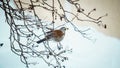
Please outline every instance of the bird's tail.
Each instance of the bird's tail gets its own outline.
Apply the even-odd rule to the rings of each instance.
[[[37,42],[38,44],[46,40],[46,38],[44,38],[38,41]]]

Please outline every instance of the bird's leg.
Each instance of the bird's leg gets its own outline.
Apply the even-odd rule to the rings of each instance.
[[[58,50],[59,50],[63,49],[63,47],[61,43],[59,41],[57,45]]]

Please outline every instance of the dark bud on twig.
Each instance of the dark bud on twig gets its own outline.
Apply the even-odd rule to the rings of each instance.
[[[53,24],[56,22],[52,21]]]
[[[39,0],[36,0],[36,2],[39,2]]]
[[[53,55],[52,52],[49,52],[49,55]]]
[[[29,5],[28,9],[33,10],[35,6],[33,5]]]
[[[57,20],[57,15],[55,15],[55,20]]]
[[[65,15],[62,14],[60,17],[61,22],[65,16]]]
[[[27,37],[29,37],[33,36],[33,34],[28,34]]]
[[[49,59],[49,55],[47,55],[47,59]]]
[[[96,11],[96,8],[94,8],[93,11]]]
[[[60,20],[62,21],[63,17],[60,16]]]
[[[105,30],[107,27],[106,23],[104,26]]]
[[[65,68],[65,66],[62,67]]]
[[[60,68],[62,67],[54,66],[54,68]]]
[[[79,10],[78,8],[77,12],[81,12],[80,8]]]
[[[66,57],[64,57],[64,60],[68,60],[68,58]]]
[[[64,59],[60,60],[63,62],[64,62]]]
[[[85,10],[83,9],[77,9],[77,12],[83,12]]]
[[[0,47],[4,46],[3,45],[3,43],[0,43]]]
[[[84,11],[84,9],[81,10]]]
[[[32,55],[34,55],[34,52],[32,52]]]

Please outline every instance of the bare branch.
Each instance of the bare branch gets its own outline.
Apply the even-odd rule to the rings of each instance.
[[[53,44],[50,42],[48,40],[42,43],[40,44],[42,45],[36,44],[36,41],[41,39],[46,36],[46,35],[48,31],[52,31],[60,27],[65,26],[68,22],[73,27],[75,31],[80,33],[83,37],[88,39],[91,40],[91,38],[85,33],[91,29],[83,30],[83,31],[77,28],[73,22],[73,20],[76,20],[82,22],[87,22],[94,23],[105,28],[107,28],[107,25],[102,22],[102,18],[108,15],[109,14],[107,14],[100,16],[97,18],[92,17],[91,14],[93,14],[96,10],[96,8],[93,9],[87,13],[83,12],[86,11],[82,8],[81,4],[78,3],[78,0],[66,0],[69,4],[74,6],[76,12],[75,13],[67,10],[68,9],[65,9],[61,1],[62,0],[52,0],[52,4],[50,4],[49,5],[48,0],[29,0],[30,2],[28,3],[27,1],[27,3],[21,0],[14,0],[15,4],[17,7],[18,8],[13,8],[10,4],[10,0],[1,0],[0,2],[0,8],[4,11],[6,19],[6,21],[8,24],[10,28],[10,41],[11,51],[20,57],[21,62],[25,64],[27,68],[32,64],[36,64],[40,62],[36,61],[32,62],[29,60],[30,58],[34,59],[38,58],[43,60],[48,66],[52,66],[54,68],[66,68],[64,67],[66,66],[61,63],[68,60],[68,57],[64,55],[68,52],[72,52],[72,49],[63,49],[65,48],[61,46],[64,45],[59,42],[54,46],[56,47],[52,47]],[[49,23],[44,21],[45,20],[41,19],[40,18],[36,11],[36,7],[37,9],[38,7],[50,12],[52,17]],[[56,26],[56,20],[64,21],[65,22],[60,25]],[[83,19],[82,19],[78,16],[81,14],[87,18]],[[72,15],[73,18],[70,19],[67,15],[68,14]],[[55,3],[58,3],[58,8],[55,7]],[[1,42],[0,46],[4,45]],[[61,12],[58,12],[58,10],[61,10]],[[28,7],[24,7],[24,5],[26,6]],[[58,19],[57,17],[58,15]],[[38,33],[39,31],[39,35]],[[51,26],[53,27],[50,27]],[[52,61],[49,61],[50,60]]]

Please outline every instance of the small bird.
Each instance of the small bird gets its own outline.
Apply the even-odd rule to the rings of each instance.
[[[51,40],[51,39],[57,42],[59,42],[64,38],[65,34],[65,31],[69,28],[61,27],[60,29],[47,32],[46,31],[47,35],[45,36],[46,37],[42,39],[37,41],[38,44],[44,41]]]

